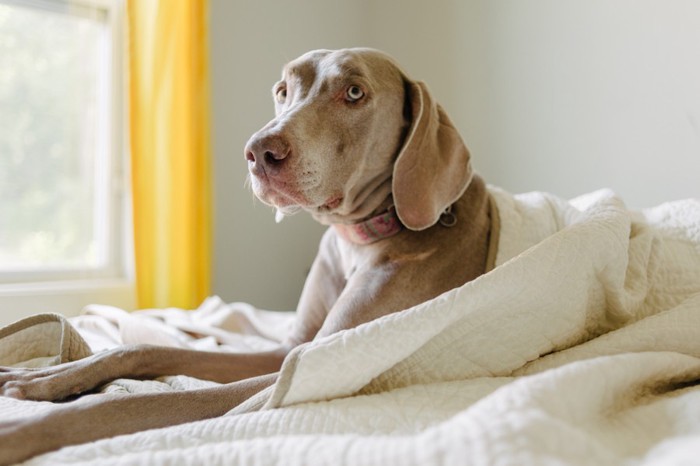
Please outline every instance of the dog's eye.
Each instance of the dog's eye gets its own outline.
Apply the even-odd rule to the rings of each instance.
[[[276,91],[276,95],[275,95],[277,102],[282,103],[284,103],[286,99],[287,95],[287,90],[285,87],[281,87]]]
[[[348,87],[347,91],[346,92],[346,100],[350,102],[355,102],[361,99],[365,95],[363,90],[358,86],[353,85],[353,86]]]

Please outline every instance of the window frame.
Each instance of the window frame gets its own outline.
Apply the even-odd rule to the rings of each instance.
[[[127,309],[133,309],[135,300],[133,273],[133,255],[131,201],[129,179],[128,142],[126,118],[127,112],[125,33],[125,0],[0,0],[3,4],[40,9],[76,15],[94,15],[88,11],[98,8],[105,11],[107,16],[106,22],[110,36],[109,73],[106,84],[111,90],[104,94],[109,101],[109,118],[103,131],[109,140],[106,157],[98,163],[107,164],[97,170],[99,174],[98,183],[106,183],[108,187],[104,202],[109,204],[109,227],[105,266],[96,268],[56,268],[48,267],[22,271],[0,271],[0,326],[38,312],[58,312],[69,316],[79,314],[85,305],[93,303],[106,303]]]

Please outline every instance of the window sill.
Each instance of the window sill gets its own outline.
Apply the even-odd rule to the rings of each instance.
[[[107,304],[129,310],[135,309],[135,299],[134,284],[128,280],[120,279],[96,279],[33,283],[9,284],[0,284],[0,326],[4,326],[17,320],[39,313],[59,313],[69,317],[79,315],[84,307],[89,304]]]

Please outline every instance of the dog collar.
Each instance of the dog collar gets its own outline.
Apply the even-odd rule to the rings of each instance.
[[[395,210],[392,205],[386,212],[359,223],[353,224],[334,224],[335,229],[345,240],[357,244],[366,245],[393,236],[402,230],[403,226],[399,220]]]

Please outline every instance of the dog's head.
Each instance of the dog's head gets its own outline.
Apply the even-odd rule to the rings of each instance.
[[[424,84],[410,80],[389,56],[372,49],[345,49],[336,51],[322,50],[310,52],[285,65],[281,80],[273,88],[276,117],[251,137],[245,148],[253,191],[260,200],[277,208],[279,213],[286,214],[301,209],[308,211],[322,224],[353,223],[368,217],[391,197],[400,220],[409,229],[422,230],[436,223],[441,213],[463,194],[472,177],[468,151],[458,133],[440,106],[436,104]]]

